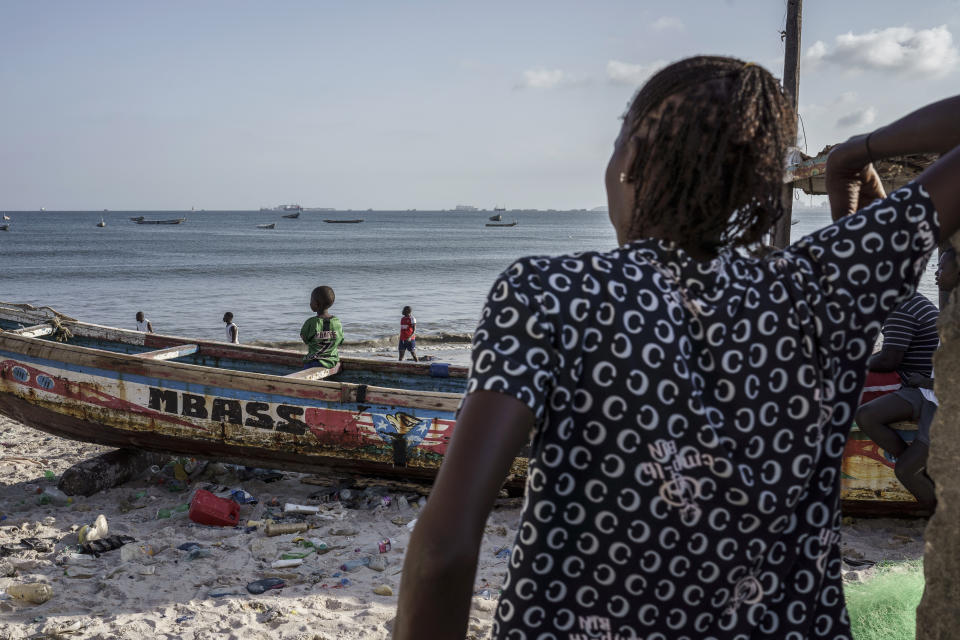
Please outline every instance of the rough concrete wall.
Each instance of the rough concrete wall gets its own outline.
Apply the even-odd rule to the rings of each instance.
[[[917,639],[922,640],[954,640],[960,637],[960,295],[954,290],[948,302],[941,310],[938,323],[941,343],[934,359],[935,389],[939,407],[931,429],[931,446],[928,471],[935,483],[938,502],[935,513],[928,524],[925,535],[924,569],[926,588],[917,612]],[[960,239],[955,236],[952,242],[960,249]]]

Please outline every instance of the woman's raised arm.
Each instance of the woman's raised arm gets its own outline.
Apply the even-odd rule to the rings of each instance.
[[[865,175],[864,170],[871,162],[900,155],[931,152],[943,154],[939,160],[921,174],[918,180],[929,194],[939,214],[941,238],[947,239],[960,228],[960,129],[960,96],[955,96],[923,107],[894,122],[867,135],[856,136],[834,148],[827,161],[826,183],[834,219],[853,213],[859,206],[859,193]]]

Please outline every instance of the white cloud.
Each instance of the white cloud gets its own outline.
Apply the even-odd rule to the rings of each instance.
[[[836,37],[832,46],[820,41],[815,42],[807,51],[804,57],[806,61],[816,65],[825,61],[855,70],[864,70],[931,75],[943,75],[953,70],[960,60],[960,54],[946,25],[918,31],[908,27],[893,27],[861,34],[847,33]]]
[[[652,23],[652,28],[657,31],[672,30],[683,30],[685,27],[684,23],[678,18],[667,16],[662,16]]]
[[[551,89],[566,85],[573,84],[575,80],[566,72],[559,69],[531,69],[523,72],[523,81],[517,86],[520,88],[543,89]]]
[[[609,60],[607,64],[606,72],[608,80],[614,84],[626,85],[636,87],[640,85],[656,72],[667,65],[666,61],[658,60],[648,64],[635,64],[614,60]]]
[[[860,129],[872,124],[876,119],[877,111],[874,107],[870,106],[850,113],[839,118],[835,124],[839,127]]]

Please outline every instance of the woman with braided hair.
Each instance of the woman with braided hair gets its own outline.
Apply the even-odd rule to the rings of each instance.
[[[936,241],[955,232],[960,216],[960,99],[937,102],[886,127],[838,146],[829,158],[827,179],[837,223],[759,258],[752,251],[779,216],[785,151],[792,141],[789,111],[776,79],[756,65],[727,58],[697,56],[661,70],[638,93],[627,112],[606,173],[609,211],[620,246],[612,251],[521,258],[494,282],[475,334],[470,378],[449,450],[406,553],[394,638],[463,639],[470,611],[472,584],[487,516],[514,458],[528,441],[531,449],[522,517],[494,619],[493,636],[499,639],[636,639],[651,640],[851,638],[841,583],[839,488],[841,459],[872,346],[887,314],[914,291]],[[922,151],[946,154],[911,184],[873,203],[874,159]]]

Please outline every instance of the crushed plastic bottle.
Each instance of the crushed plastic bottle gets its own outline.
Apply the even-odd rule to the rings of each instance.
[[[281,559],[271,563],[271,568],[282,568],[295,567],[299,566],[303,563],[303,559]]]
[[[156,515],[156,519],[161,519],[170,518],[177,515],[183,514],[188,512],[190,508],[190,504],[181,504],[171,509],[162,508],[157,511]]]
[[[212,555],[212,551],[209,549],[195,548],[190,551],[187,556],[188,560],[193,560],[210,557]]]
[[[50,585],[43,583],[29,583],[23,584],[12,585],[6,588],[6,593],[14,598],[36,604],[43,604],[52,598],[53,594],[53,590]]]
[[[265,532],[267,536],[273,536],[282,535],[290,533],[298,533],[307,531],[310,526],[306,523],[281,523],[277,524],[267,524],[265,527]]]
[[[38,504],[44,505],[49,504],[53,504],[57,506],[65,506],[70,504],[73,502],[73,498],[68,496],[56,487],[47,487],[42,492],[38,500]]]
[[[367,557],[350,560],[340,566],[340,569],[344,571],[351,572],[355,571],[363,567],[370,565],[371,558],[368,555]]]
[[[290,503],[286,503],[284,507],[284,513],[313,514],[319,513],[320,507],[318,506],[312,506]]]

